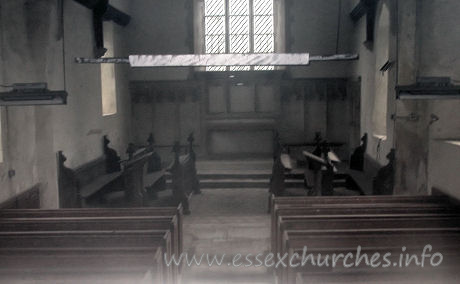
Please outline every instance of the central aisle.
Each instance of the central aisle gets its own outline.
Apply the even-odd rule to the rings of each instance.
[[[255,255],[268,252],[270,244],[270,221],[267,212],[267,188],[218,188],[214,189],[202,189],[203,194],[193,196],[191,200],[191,215],[184,217],[184,250],[190,256],[195,254],[198,259],[204,254],[203,262],[199,267],[195,264],[189,267],[185,265],[182,278],[184,284],[207,283],[232,283],[236,284],[245,283],[257,284],[262,283],[272,283],[271,273],[264,267],[234,267],[230,264],[235,255],[242,254],[241,262],[248,264],[243,260],[246,255],[251,254],[254,261]],[[221,266],[215,265],[211,267],[207,266],[206,253],[211,258],[216,254],[219,261],[224,253],[226,255]]]

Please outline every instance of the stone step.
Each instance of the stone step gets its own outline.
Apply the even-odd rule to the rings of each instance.
[[[241,238],[226,240],[221,240],[217,239],[207,240],[197,239],[189,240],[188,238],[184,238],[184,244],[189,244],[185,247],[192,248],[186,251],[189,253],[200,254],[221,255],[226,254],[224,255],[237,254],[250,254],[254,255],[267,253],[270,248],[269,242],[270,244],[269,238],[258,239]]]
[[[203,189],[228,188],[269,188],[270,184],[269,180],[263,179],[235,179],[230,178],[226,179],[200,179],[200,188]],[[285,181],[286,187],[300,188],[304,187],[304,180],[289,180],[291,179]],[[166,185],[167,183],[167,188],[171,188],[172,182],[171,180],[167,180]]]
[[[266,159],[262,160],[198,160],[196,163],[197,172],[216,171],[242,171],[240,172],[249,171],[271,171],[273,163],[272,159]]]
[[[263,214],[254,215],[248,216],[237,216],[233,215],[227,216],[195,216],[191,215],[186,217],[186,222],[184,222],[184,226],[207,225],[217,226],[220,225],[236,225],[242,227],[248,227],[259,226],[263,227],[270,224],[271,220],[270,215],[263,212]],[[265,191],[262,192],[265,193]]]
[[[213,173],[209,173],[207,174],[198,174],[198,177],[200,180],[205,179],[264,179],[269,180],[271,176],[271,174],[267,173],[220,173],[211,174]]]
[[[270,179],[272,175],[270,171],[270,173],[235,173],[229,172],[227,173],[223,172],[217,173],[198,173],[197,176],[200,180],[203,179],[230,179],[228,178],[235,179]],[[299,179],[303,180],[304,179],[304,175],[299,173],[286,173],[285,176],[286,179]],[[173,176],[169,173],[165,173],[166,179],[171,179],[172,177]]]
[[[267,218],[257,223],[253,221],[249,222],[240,221],[232,222],[227,221],[218,223],[218,222],[203,223],[198,221],[191,223],[188,222],[183,225],[186,229],[192,232],[199,232],[201,233],[209,230],[212,231],[223,231],[230,235],[234,234],[238,231],[242,231],[245,233],[251,233],[255,232],[260,235],[254,235],[257,237],[264,236],[265,232],[269,232],[269,228],[266,226],[270,224],[270,220]]]
[[[220,180],[200,180],[200,188],[204,189],[207,188],[268,188],[269,186],[269,181],[263,180],[238,179],[224,179]]]
[[[268,188],[269,186],[269,182],[240,182],[236,181],[218,182],[204,182],[200,181],[200,189],[222,189],[243,188]],[[172,184],[171,182],[167,182],[166,187],[167,185],[167,189],[171,189]]]
[[[212,267],[205,266],[193,267],[191,271],[185,273],[187,279],[181,282],[185,284],[250,284],[269,284],[273,283],[273,277],[271,273],[267,271],[267,269],[263,267],[233,267],[228,265],[228,262],[227,265],[223,265],[219,267],[214,266]]]
[[[253,228],[249,230],[246,228],[234,228],[234,226],[231,230],[224,228],[207,228],[203,226],[197,226],[197,228],[193,228],[187,229],[189,236],[184,236],[184,239],[188,237],[192,239],[209,240],[217,240],[222,241],[229,240],[237,238],[244,238],[248,240],[254,240],[259,241],[270,236],[270,230],[266,228]]]

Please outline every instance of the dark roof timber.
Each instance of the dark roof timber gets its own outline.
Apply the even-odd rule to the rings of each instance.
[[[359,2],[350,13],[350,16],[353,22],[355,23],[365,15],[366,15],[366,23],[367,27],[366,38],[366,42],[372,43],[374,39],[374,30],[376,11],[378,0],[360,0]]]
[[[80,4],[92,10],[98,14],[102,15],[102,19],[105,21],[112,21],[119,25],[123,26],[127,26],[129,24],[131,17],[127,14],[121,11],[109,4],[108,5],[108,0],[73,0]]]

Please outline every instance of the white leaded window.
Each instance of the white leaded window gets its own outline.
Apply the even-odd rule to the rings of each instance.
[[[113,115],[117,113],[117,98],[116,79],[115,64],[100,64],[101,72],[101,86],[102,108],[102,112],[103,116]],[[104,22],[104,47],[108,48],[104,56],[105,57],[114,57],[114,27],[112,22]]]
[[[236,53],[273,53],[280,50],[279,43],[277,48],[276,41],[280,39],[280,35],[275,34],[281,30],[280,28],[276,29],[275,24],[280,22],[278,15],[283,14],[278,11],[280,7],[281,0],[202,0],[198,6],[200,13],[194,15],[201,15],[201,31],[196,31],[199,36],[197,48],[207,54]],[[237,66],[223,67],[207,67],[206,71],[222,71],[273,70],[274,66]]]
[[[3,144],[2,121],[2,110],[0,106],[0,163],[3,163],[4,159],[3,154]]]

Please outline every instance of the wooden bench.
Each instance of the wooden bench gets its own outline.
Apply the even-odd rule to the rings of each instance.
[[[105,135],[103,139],[104,156],[78,167],[74,169],[68,168],[65,164],[66,158],[62,151],[57,152],[58,170],[58,179],[60,203],[60,208],[74,208],[85,207],[89,198],[105,188],[111,186],[111,190],[124,190],[123,180],[121,179],[122,173],[120,163],[120,159],[116,152],[108,146],[110,142]]]
[[[389,271],[362,270],[358,271],[343,271],[339,273],[321,272],[298,272],[296,275],[296,284],[315,284],[320,283],[324,284],[353,283],[361,284],[376,283],[384,283],[407,284],[418,283],[427,284],[450,283],[457,283],[460,276],[460,271],[456,271],[451,269],[446,269],[440,268],[433,273],[433,270],[424,271],[419,269],[415,270],[405,268],[402,270],[392,270],[390,274]]]
[[[152,259],[157,255],[157,248],[162,248],[162,253],[170,254],[170,236],[168,231],[160,230],[116,231],[111,231],[51,231],[47,232],[41,231],[17,232],[0,232],[0,248],[2,262],[4,262],[1,268],[6,274],[12,270],[30,271],[31,268],[35,268],[35,272],[39,272],[43,273],[51,269],[49,281],[53,282],[54,276],[65,271],[59,271],[64,265],[65,261],[71,262],[67,269],[72,274],[80,272],[81,266],[86,257],[80,258],[85,255],[87,251],[101,251],[95,256],[103,256],[116,262],[120,257],[119,250],[128,251],[134,249],[153,249],[154,254],[149,254]],[[170,284],[174,278],[171,267],[162,266],[162,273],[161,278]],[[50,255],[58,261],[54,267],[46,265],[45,259],[47,259],[46,255]],[[128,256],[133,263],[146,265],[139,261],[145,260],[148,255],[142,254],[142,259],[136,259],[136,255]],[[28,253],[28,258],[37,260],[27,263],[17,261],[24,257],[23,253]],[[98,268],[98,266],[107,267],[107,263],[96,263],[94,268]],[[141,275],[143,278],[148,271],[142,271]],[[127,268],[120,266],[118,268],[122,271]],[[158,267],[153,267],[149,270],[158,270]],[[77,255],[72,253],[78,251]],[[104,274],[100,276],[104,279]],[[113,269],[117,267],[110,267]]]
[[[148,159],[154,153],[144,149],[143,151],[139,151],[137,155],[130,156],[128,160],[123,162],[123,176],[124,184],[125,200],[129,206],[136,207],[140,206],[144,206],[146,201],[145,190],[145,177]]]
[[[331,203],[335,204],[340,203],[389,203],[387,202],[396,203],[414,203],[418,204],[423,203],[436,203],[443,204],[452,202],[447,196],[380,196],[344,196],[336,197],[332,196],[326,197],[277,197],[271,194],[270,199],[270,206],[272,207],[276,204],[288,204],[292,205],[297,204],[324,204]]]
[[[396,228],[409,226],[413,228],[442,227],[460,227],[460,214],[439,215],[437,214],[379,214],[367,216],[363,215],[347,216],[324,215],[310,216],[280,216],[277,223],[276,231],[280,233],[276,236],[274,252],[280,252],[282,245],[282,237],[284,232],[290,230],[307,230],[327,228],[328,229],[348,229],[371,228]]]
[[[434,245],[434,250],[441,251],[446,259],[443,263],[450,273],[455,270],[460,260],[459,250],[460,246],[460,210],[448,198],[440,197],[356,196],[358,197],[272,197],[272,253],[289,253],[289,258],[296,253],[302,255],[304,246],[308,245],[308,253],[319,254],[346,254],[361,245],[363,251],[370,254],[391,252],[393,256],[392,263],[397,260],[403,246],[407,246],[407,252],[420,254],[426,244]],[[321,276],[332,275],[330,279],[340,279],[341,273],[353,274],[343,267],[327,268],[309,267],[296,268],[291,267],[284,269],[276,269],[277,280],[283,283],[313,283],[308,280],[311,274],[318,283],[343,283],[341,282],[328,282],[327,276],[323,282]],[[360,267],[359,272],[370,273],[376,272],[366,267]],[[439,278],[439,271],[434,268],[431,272]],[[354,269],[355,274],[347,279],[352,279],[359,273]],[[389,267],[387,273],[396,269]]]
[[[272,176],[270,186],[270,192],[276,196],[300,196],[333,195],[334,188],[346,188],[348,194],[359,195],[364,195],[360,186],[348,172],[344,171],[336,172],[334,167],[327,161],[308,152],[304,151],[304,155],[307,162],[303,167],[295,166],[301,161],[294,162],[292,157],[285,153],[279,152],[274,157],[274,162],[272,170]],[[303,184],[304,191],[298,191],[288,190],[293,182],[297,184]],[[318,144],[316,148],[323,152],[328,153],[325,146]]]
[[[392,254],[387,257],[390,264],[398,263],[402,247],[407,247],[405,253],[413,254],[416,253],[420,254],[425,246],[429,244],[433,246],[433,250],[443,254],[443,265],[456,269],[460,256],[457,254],[460,247],[460,228],[402,228],[380,229],[365,229],[324,230],[303,230],[285,231],[283,238],[283,252],[288,252],[288,260],[296,253],[301,255],[305,246],[308,246],[308,253],[315,255],[322,254],[320,255],[344,254],[356,252],[357,247],[361,246],[361,254],[367,253],[370,258],[377,251],[381,256],[389,252]],[[299,270],[308,271],[314,271],[318,268],[312,265],[299,268],[289,267],[285,269],[278,269],[277,276],[282,279],[282,283],[294,283],[295,279],[295,275]],[[321,269],[335,273],[346,270],[345,266],[340,269],[341,262],[338,262],[339,268],[332,269],[331,266]],[[354,266],[355,269],[366,268],[366,264],[362,262],[362,266]]]
[[[128,153],[135,153],[135,149],[136,150],[140,148],[145,148],[147,152],[153,153],[148,157],[146,162],[146,166],[144,170],[144,178],[143,183],[147,194],[147,198],[152,199],[157,199],[158,192],[166,190],[166,169],[162,169],[162,163],[160,155],[155,151],[155,142],[154,137],[152,132],[147,139],[147,146],[135,146],[131,143],[130,145],[132,149],[128,148]]]
[[[159,245],[150,247],[123,247],[99,249],[95,248],[85,249],[80,247],[56,249],[52,247],[35,249],[0,249],[0,283],[18,283],[19,278],[24,283],[146,283],[165,283],[168,275],[164,275],[163,250]]]
[[[178,230],[177,220],[176,216],[130,216],[126,217],[62,217],[58,218],[54,217],[44,218],[20,218],[0,219],[0,232],[4,232],[13,231],[17,232],[40,231],[77,231],[94,230],[94,229],[106,231],[111,230],[167,230],[171,233],[172,251],[175,255],[180,255],[179,237]]]
[[[196,167],[196,155],[193,149],[193,145],[194,137],[192,132],[188,138],[188,150],[186,155],[180,155],[180,146],[177,141],[173,147],[174,157],[172,164],[168,167],[167,171],[171,173],[172,181],[172,194],[176,203],[182,203],[184,208],[184,214],[190,214],[189,204],[188,200],[192,194],[201,194]]]
[[[379,200],[379,198],[368,198],[364,197],[358,198],[349,197],[337,202],[341,203],[318,203],[318,199],[324,202],[331,197],[316,198],[311,198],[313,203],[309,203],[305,200],[300,199],[291,204],[277,204],[277,198],[273,199],[271,222],[271,230],[272,248],[276,248],[276,240],[278,239],[279,217],[300,215],[311,216],[324,215],[328,216],[333,215],[340,215],[389,214],[393,214],[440,213],[450,214],[455,213],[459,213],[460,209],[447,206],[448,202],[446,199],[442,199],[447,203],[440,203],[439,199],[433,197],[433,203],[410,203],[398,202],[396,198],[380,199],[380,202],[375,202],[372,200]],[[367,199],[370,203],[364,202]],[[360,203],[355,200],[362,200]]]
[[[60,218],[81,218],[85,217],[90,218],[110,218],[115,219],[118,217],[133,218],[150,217],[154,218],[167,217],[171,218],[174,227],[173,234],[177,232],[178,250],[179,255],[183,250],[183,210],[181,204],[177,208],[173,207],[132,208],[96,208],[74,209],[63,209],[53,210],[35,209],[13,210],[0,210],[0,220],[5,221],[13,219],[13,220],[30,219],[53,218],[59,219]]]
[[[51,256],[75,264],[67,267],[72,275],[79,271],[91,270],[91,266],[87,266],[88,261],[96,261],[98,257],[105,259],[102,266],[95,265],[93,271],[113,271],[125,280],[131,277],[138,279],[146,277],[145,273],[153,273],[154,283],[178,283],[180,279],[180,266],[164,266],[164,253],[169,259],[173,254],[177,256],[182,252],[182,208],[141,208],[101,209],[23,210],[0,210],[0,257],[4,262],[8,259],[2,256],[11,255],[15,256],[9,259],[8,265],[18,264],[22,268],[20,259],[28,257],[37,261],[28,262],[30,266],[28,271],[49,275],[50,279],[61,276],[45,265],[41,265]],[[0,270],[0,277],[20,277],[20,275],[12,275],[7,268],[5,271]],[[90,277],[105,281],[104,274],[98,276],[88,271]],[[144,269],[152,260],[156,260],[154,268]],[[158,268],[163,272],[158,275]],[[82,251],[90,253],[90,257]],[[62,267],[57,264],[53,267]]]
[[[110,192],[119,191],[124,191],[125,203],[129,206],[144,206],[144,200],[146,164],[149,158],[154,153],[145,148],[139,149],[134,153],[130,153],[128,160],[121,160],[116,151],[112,149],[108,146],[110,142],[105,135],[103,140],[104,150],[104,156],[81,166],[75,169],[71,169],[65,166],[66,158],[62,152],[58,152],[58,175],[60,199],[60,208],[73,208],[88,207],[90,199],[99,195],[99,202],[104,203],[103,195]]]

